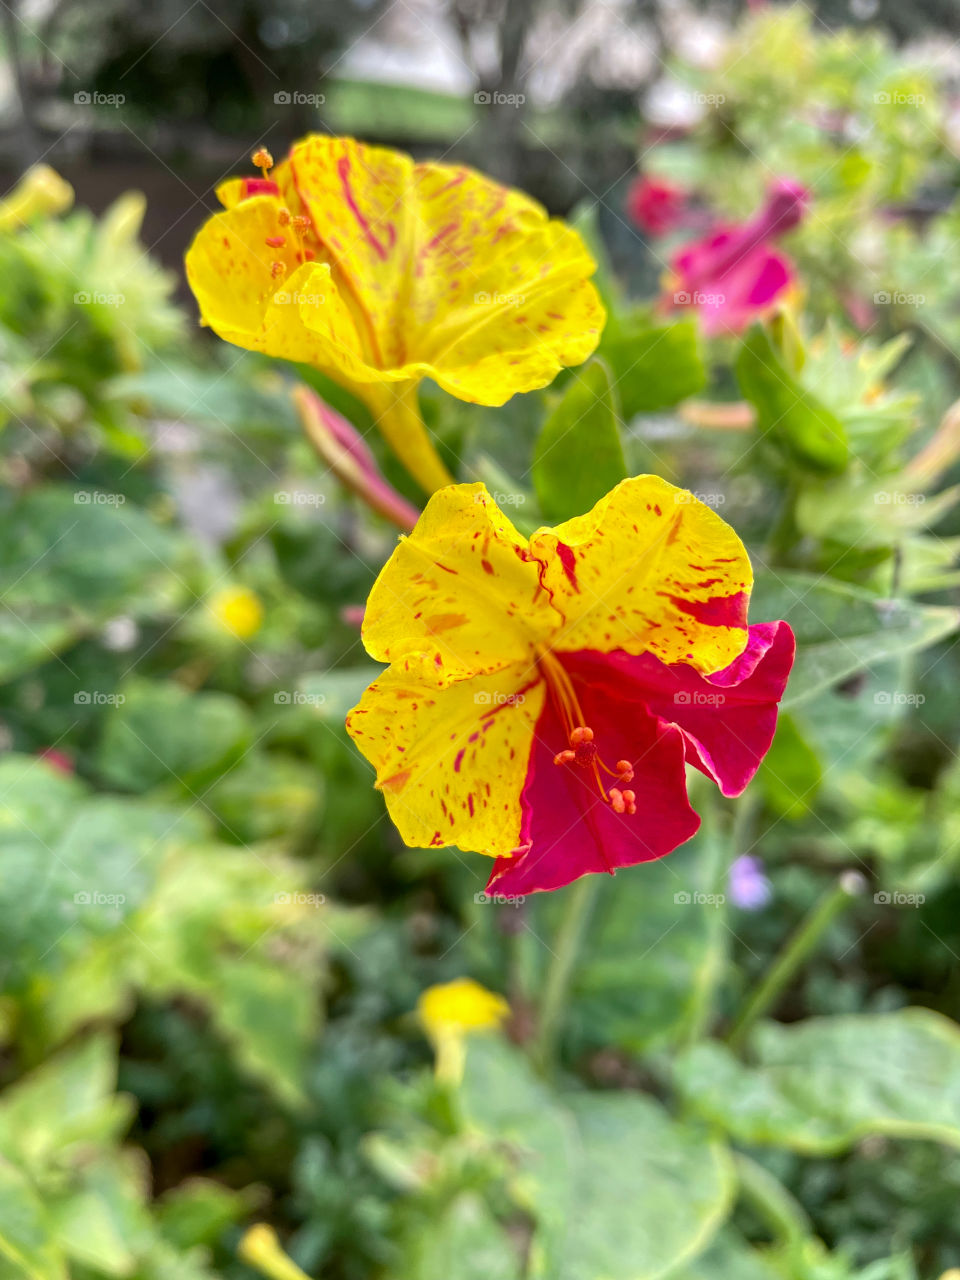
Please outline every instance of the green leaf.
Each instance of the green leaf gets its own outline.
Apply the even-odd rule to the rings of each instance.
[[[535,1078],[525,1057],[501,1040],[477,1037],[469,1047],[461,1100],[466,1121],[493,1143],[508,1145],[516,1160],[514,1196],[537,1222],[532,1248],[532,1275],[557,1280],[654,1280],[700,1252],[714,1235],[729,1211],[735,1181],[728,1152],[693,1126],[678,1124],[651,1098],[633,1093],[555,1093]]]
[[[5,1091],[0,1103],[0,1154],[39,1176],[52,1158],[66,1159],[74,1148],[107,1143],[120,1137],[129,1120],[130,1109],[125,1098],[116,1095],[117,1051],[111,1036],[93,1036],[51,1058]]]
[[[134,617],[166,610],[177,602],[183,589],[177,577],[185,554],[185,544],[119,495],[80,485],[72,489],[56,486],[30,491],[2,508],[4,535],[0,548],[0,580],[10,584],[4,591],[4,611],[0,626],[0,679],[7,679],[44,661],[119,613]]]
[[[597,887],[597,898],[575,979],[568,1022],[572,1053],[583,1053],[613,1044],[635,1054],[670,1044],[683,1027],[703,969],[709,962],[708,943],[713,906],[692,899],[695,890],[707,891],[712,887],[699,881],[698,864],[704,840],[700,836],[666,860],[650,862],[620,872],[615,879],[603,878]],[[551,918],[562,906],[561,899],[544,903],[546,922],[536,927],[540,936],[550,936],[557,923]]]
[[[521,1280],[522,1274],[518,1250],[481,1199],[474,1193],[464,1192],[424,1221],[415,1218],[411,1224],[402,1266],[397,1271],[408,1280],[435,1280],[439,1277],[455,1277],[459,1280]]]
[[[822,781],[823,772],[819,757],[789,713],[782,713],[778,719],[774,740],[758,771],[757,780],[767,803],[778,815],[797,820],[810,811]]]
[[[809,1154],[837,1154],[868,1134],[930,1139],[960,1148],[960,1027],[938,1014],[918,1007],[892,1013],[811,1019],[795,1025],[762,1024],[754,1033],[749,1046],[754,1065],[744,1065],[727,1048],[715,1043],[701,1043],[676,1062],[676,1081],[692,1108],[742,1143],[781,1146]]]
[[[857,587],[799,573],[763,573],[757,578],[750,606],[755,618],[782,618],[789,622],[797,636],[797,656],[782,705],[786,710],[852,675],[884,661],[924,649],[958,629],[960,615],[955,608],[921,605],[899,600],[883,599]]]
[[[624,420],[628,421],[637,414],[671,407],[702,390],[707,381],[707,372],[701,356],[697,326],[694,321],[684,320],[659,327],[637,322],[614,328],[601,342],[599,354],[609,363]]]
[[[733,1230],[724,1230],[706,1251],[693,1261],[669,1273],[668,1280],[782,1280],[782,1272],[774,1267],[762,1254],[753,1249]]]
[[[0,1272],[5,1280],[67,1280],[66,1264],[61,1251],[55,1241],[45,1206],[23,1173],[0,1156]]]
[[[237,758],[253,736],[252,720],[244,704],[227,694],[212,692],[192,692],[173,683],[135,679],[125,684],[118,696],[123,700],[107,715],[98,758],[99,769],[109,783],[124,790],[140,792],[162,783],[177,783],[190,790],[203,775],[214,770],[223,771],[232,758]]]
[[[755,407],[759,430],[778,444],[789,461],[817,472],[833,473],[844,470],[851,458],[845,428],[840,420],[790,374],[779,359],[767,334],[758,326],[753,328],[743,343],[736,364],[736,375],[745,398]]]
[[[627,475],[609,372],[602,362],[595,360],[575,372],[561,399],[545,421],[536,445],[532,467],[534,485],[544,519],[556,522],[584,513]]]

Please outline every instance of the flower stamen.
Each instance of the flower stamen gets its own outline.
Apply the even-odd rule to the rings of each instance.
[[[267,181],[270,169],[274,166],[274,160],[270,152],[266,148],[260,147],[251,155],[251,161],[255,167],[259,168],[264,179]]]
[[[555,755],[553,763],[558,766],[576,765],[592,772],[600,796],[617,813],[632,814],[636,812],[634,792],[613,787],[605,789],[600,770],[621,784],[633,781],[634,771],[630,762],[624,759],[617,760],[615,769],[609,767],[599,754],[593,729],[587,725],[571,679],[559,660],[549,650],[541,649],[538,655],[539,664],[545,678],[570,746]]]

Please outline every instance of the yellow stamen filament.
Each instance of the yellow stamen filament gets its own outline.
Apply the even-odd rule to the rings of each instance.
[[[570,677],[558,659],[548,649],[541,649],[538,653],[539,664],[551,693],[569,743],[569,748],[559,751],[554,758],[554,765],[563,766],[575,763],[592,771],[600,796],[618,813],[632,814],[636,812],[634,792],[613,787],[607,793],[600,773],[600,769],[620,783],[627,783],[633,780],[634,772],[629,760],[619,759],[615,769],[611,769],[600,756],[594,742],[594,732],[585,722],[585,718]]]

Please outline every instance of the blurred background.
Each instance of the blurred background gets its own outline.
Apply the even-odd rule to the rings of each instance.
[[[954,0],[829,0],[813,5],[446,0],[0,0],[0,1280],[297,1280],[522,1280],[938,1280],[960,1264],[960,1123],[957,653],[960,442],[960,20]],[[609,423],[627,473],[654,471],[705,496],[749,543],[759,572],[756,618],[789,617],[810,656],[716,882],[711,841],[727,810],[671,858],[602,884],[564,1021],[560,1092],[532,1075],[525,1061],[562,906],[559,895],[506,907],[484,899],[485,859],[402,847],[342,720],[375,672],[361,646],[357,616],[397,532],[341,488],[304,439],[288,392],[304,378],[364,433],[388,479],[413,503],[423,499],[371,431],[369,411],[319,375],[228,346],[200,327],[181,261],[223,181],[314,129],[472,165],[530,193],[589,239],[610,318],[601,348]],[[535,445],[570,409],[576,376],[490,410],[423,388],[423,416],[461,479],[484,479],[523,531],[555,517],[558,478],[536,462]],[[807,193],[803,214],[763,235],[783,240],[790,290],[767,338],[744,338],[758,305],[718,332],[687,293],[676,254],[722,228],[751,226],[780,179]],[[468,975],[510,1000],[511,1019],[451,1095],[433,1076],[436,1033],[416,1010],[424,989]],[[775,1017],[745,1067],[714,1042],[798,929],[807,941],[764,1010]],[[567,1219],[586,1202],[585,1227],[567,1235]]]

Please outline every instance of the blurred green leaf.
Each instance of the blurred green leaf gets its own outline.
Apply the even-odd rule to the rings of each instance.
[[[818,754],[789,713],[780,713],[774,740],[758,771],[757,782],[768,805],[780,816],[796,819],[809,812],[818,793],[823,774]]]
[[[737,378],[744,396],[756,408],[758,430],[778,444],[786,457],[795,464],[819,472],[840,472],[846,467],[850,456],[845,429],[841,421],[791,375],[779,359],[767,334],[759,327],[754,327],[744,341],[736,365]]]
[[[227,694],[212,692],[193,692],[170,682],[134,679],[121,686],[120,701],[107,715],[97,761],[100,772],[109,784],[125,790],[141,792],[161,783],[177,783],[189,791],[203,775],[217,769],[224,771],[253,739],[252,718],[243,703]]]
[[[636,415],[671,407],[702,390],[707,382],[707,371],[701,355],[697,325],[694,321],[685,320],[657,326],[642,321],[630,321],[614,328],[602,338],[599,353],[608,363],[613,375],[614,390],[619,400],[624,421],[628,421]]]
[[[548,416],[537,440],[532,465],[532,476],[541,511],[545,519],[558,522],[587,511],[627,474],[609,371],[601,361],[594,360],[573,375],[561,399]]]
[[[927,1009],[911,1008],[887,1014],[813,1018],[788,1027],[769,1022],[756,1028],[748,1049],[754,1065],[743,1065],[727,1048],[715,1043],[701,1043],[676,1061],[676,1081],[691,1108],[742,1143],[785,1147],[809,1154],[842,1152],[867,1134],[929,1139],[960,1148],[960,1030],[953,1022]]]
[[[755,617],[786,619],[797,636],[797,656],[782,705],[788,709],[855,673],[889,659],[923,649],[955,631],[960,623],[960,615],[955,608],[921,605],[902,600],[886,600],[864,590],[811,575],[777,571],[759,573],[750,602]]]
[[[48,1212],[41,1199],[24,1174],[0,1155],[0,1272],[6,1280],[67,1280],[66,1261],[54,1237]]]
[[[183,587],[178,580],[186,545],[120,496],[79,484],[70,490],[58,485],[27,492],[1,510],[5,533],[0,545],[0,577],[10,584],[4,591],[4,610],[0,623],[0,679],[8,679],[64,650],[69,644],[119,614],[136,617],[169,609],[179,600]],[[79,697],[91,692],[77,690]]]
[[[518,1250],[478,1195],[465,1191],[425,1220],[414,1219],[401,1271],[406,1280],[436,1280],[440,1277],[455,1277],[459,1280],[523,1280]]]
[[[491,1141],[509,1144],[517,1164],[513,1193],[538,1222],[532,1247],[533,1275],[556,1280],[655,1280],[704,1248],[728,1213],[734,1185],[731,1163],[724,1148],[693,1127],[678,1124],[651,1098],[626,1092],[556,1094],[535,1078],[525,1056],[492,1036],[471,1042],[460,1098],[467,1122]]]

